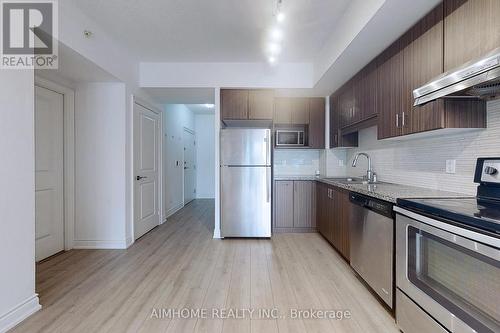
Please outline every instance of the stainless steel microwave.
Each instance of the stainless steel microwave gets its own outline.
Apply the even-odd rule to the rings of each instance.
[[[305,132],[302,130],[276,130],[276,136],[275,140],[276,146],[305,146]]]

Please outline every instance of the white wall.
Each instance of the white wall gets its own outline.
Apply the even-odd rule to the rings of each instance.
[[[376,140],[377,132],[376,127],[362,130],[359,137],[359,148],[348,150],[348,175],[362,175],[366,170],[366,163],[364,158],[360,158],[358,167],[352,169],[350,165],[355,153],[361,151],[368,152],[372,158],[373,166],[381,181],[385,181],[451,191],[468,194],[475,195],[476,186],[473,181],[476,159],[480,157],[496,157],[500,155],[500,100],[488,102],[488,128],[465,133],[399,141]],[[456,159],[456,174],[447,174],[445,171],[446,159]]]
[[[2,267],[0,277],[0,332],[4,331],[39,309],[38,297],[35,293],[35,220],[34,171],[34,75],[32,70],[0,70],[0,155],[2,159],[0,165],[1,176],[0,181],[0,266]]]
[[[215,198],[215,180],[214,176],[215,168],[215,143],[214,145],[215,135],[214,120],[215,116],[212,114],[196,114],[195,117],[196,147],[197,167],[197,178],[196,182],[197,198]]]
[[[75,248],[95,247],[102,248],[125,248],[127,244],[126,225],[126,191],[125,187],[126,167],[126,106],[127,102],[125,84],[121,83],[88,83],[78,85],[75,95],[75,207]]]
[[[163,216],[168,217],[180,208],[182,208],[183,202],[183,132],[185,127],[195,132],[195,124],[194,115],[191,110],[183,104],[171,104],[165,106],[164,115],[164,170],[164,188],[165,212]]]
[[[314,84],[313,79],[313,66],[309,63],[280,63],[274,66],[271,66],[265,62],[261,63],[176,63],[144,62],[140,64],[140,81],[141,87],[189,87],[193,88],[208,87],[246,87],[253,88],[257,87],[262,88],[312,88]]]

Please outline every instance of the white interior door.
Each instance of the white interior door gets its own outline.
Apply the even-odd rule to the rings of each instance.
[[[63,108],[63,95],[36,85],[35,91],[35,212],[36,240],[35,244],[36,262],[64,250],[64,216],[63,193],[63,135],[64,131]]]
[[[184,144],[184,205],[195,199],[196,195],[196,152],[195,145],[196,145],[194,133],[187,130],[184,130],[183,140]]]
[[[160,120],[160,115],[138,104],[134,104],[134,216],[134,232],[136,240],[160,223],[158,190],[159,188],[158,147],[158,140]]]

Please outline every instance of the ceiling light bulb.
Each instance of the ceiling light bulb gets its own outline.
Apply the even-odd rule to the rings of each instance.
[[[283,35],[283,34],[282,30],[278,28],[274,28],[271,32],[271,36],[273,39],[278,41],[282,39]]]
[[[268,57],[270,58],[268,59],[270,64],[274,64],[276,62],[276,58],[274,56],[270,56],[272,57]]]
[[[281,23],[282,22],[285,20],[285,14],[283,12],[279,12],[276,14],[276,18],[277,22]]]

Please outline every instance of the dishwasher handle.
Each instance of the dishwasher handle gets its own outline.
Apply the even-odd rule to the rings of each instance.
[[[351,203],[373,211],[376,213],[383,215],[392,219],[394,215],[393,210],[393,205],[392,203],[377,199],[364,195],[358,193],[350,192],[350,201]]]

